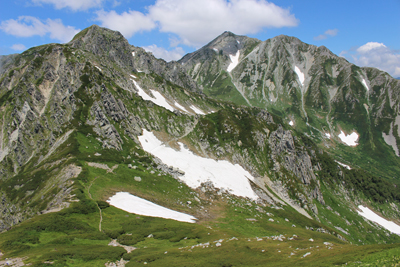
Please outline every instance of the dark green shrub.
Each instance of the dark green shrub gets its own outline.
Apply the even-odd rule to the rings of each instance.
[[[125,230],[119,229],[115,230],[105,230],[104,232],[109,238],[116,239],[125,232],[123,231]]]
[[[120,235],[117,240],[120,244],[131,246],[136,244],[137,243],[142,241],[145,240],[145,236],[138,234],[133,234],[131,235]]]
[[[110,206],[109,203],[108,203],[104,201],[97,201],[97,204],[100,209],[104,209],[109,207]]]

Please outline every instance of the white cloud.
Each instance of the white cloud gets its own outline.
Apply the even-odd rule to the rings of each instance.
[[[137,11],[122,12],[124,13],[120,14],[114,11],[107,12],[103,10],[97,12],[97,17],[95,20],[101,22],[101,26],[106,27],[110,29],[119,31],[127,38],[132,37],[135,33],[147,30],[147,31],[151,30],[156,27],[155,23],[149,16]]]
[[[357,52],[362,53],[367,53],[372,50],[382,48],[386,48],[386,46],[382,43],[373,42],[369,42],[364,45],[358,48],[357,51]]]
[[[196,47],[203,45],[225,31],[231,31],[237,34],[254,34],[265,28],[293,27],[298,25],[298,21],[289,9],[282,8],[264,0],[205,0],[201,1],[189,0],[157,0],[155,4],[147,7],[148,13],[146,14],[136,11],[124,12],[120,14],[114,11],[106,12],[102,10],[97,13],[96,21],[100,21],[102,26],[120,31],[125,37],[129,38],[137,32],[147,30],[153,30],[157,25],[161,32],[165,32],[177,34],[179,42],[174,39],[172,46],[175,46],[180,43]]]
[[[158,0],[154,5],[149,7],[149,13],[152,18],[159,23],[160,31],[174,33],[178,35],[182,43],[188,45],[198,47],[208,42],[224,31],[231,31],[237,34],[253,34],[258,32],[264,28],[271,28],[290,27],[298,25],[298,21],[292,13],[288,10],[277,6],[264,0],[205,0],[201,1],[189,0]]]
[[[330,36],[332,37],[337,35],[338,31],[338,29],[328,29],[328,30],[324,32],[324,34],[319,35],[315,37],[314,36],[314,40],[322,40],[326,39]]]
[[[26,50],[26,46],[22,44],[15,44],[11,46],[11,50],[12,49],[16,51],[21,51]]]
[[[374,42],[369,42],[365,44],[354,50],[348,51],[344,51],[340,54],[344,56],[349,60],[353,62],[357,65],[362,66],[375,67],[387,72],[394,77],[400,77],[400,55],[399,51],[392,50],[386,46],[382,43]]]
[[[33,0],[31,1],[35,4],[52,4],[54,5],[56,9],[69,8],[74,11],[82,10],[86,10],[92,8],[100,8],[105,0]]]
[[[156,45],[149,45],[151,46],[142,47],[148,52],[152,52],[155,57],[157,58],[161,58],[168,62],[172,60],[176,60],[174,61],[181,59],[185,53],[185,52],[181,47],[177,47],[172,50],[169,50],[169,51],[161,47],[159,47]]]
[[[28,16],[21,16],[16,20],[12,19],[1,22],[0,27],[1,30],[8,34],[19,37],[30,37],[38,35],[43,36],[50,33],[50,38],[63,42],[67,42],[71,40],[75,34],[79,32],[79,29],[75,29],[74,27],[64,25],[60,19],[51,20],[53,19],[48,19],[44,22],[34,17]]]

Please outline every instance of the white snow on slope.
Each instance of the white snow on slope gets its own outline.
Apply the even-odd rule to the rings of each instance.
[[[358,145],[357,141],[359,136],[358,135],[356,132],[351,133],[350,135],[346,135],[342,130],[341,132],[338,136],[341,140],[343,142],[347,145],[350,146],[356,146]]]
[[[172,113],[174,110],[174,109],[166,100],[162,94],[155,90],[150,90],[154,97],[152,97],[145,92],[138,84],[135,80],[132,79],[132,82],[136,85],[134,86],[138,89],[138,93],[144,100],[148,100],[151,101],[155,104],[159,106],[163,107],[171,111]]]
[[[390,130],[388,135],[387,135],[383,132],[382,131],[382,136],[384,140],[388,145],[392,147],[396,155],[396,156],[400,156],[399,150],[397,146],[397,142],[396,138],[393,134],[393,124],[390,124]],[[396,123],[395,125],[397,125]]]
[[[296,65],[295,67],[295,71],[303,87],[304,85],[304,83],[305,77],[303,73],[301,71]]]
[[[380,225],[384,228],[393,233],[400,235],[400,226],[391,221],[389,221],[381,217],[368,208],[361,205],[358,206],[358,208],[362,211],[357,211],[359,215],[363,216],[363,217]]]
[[[231,62],[227,69],[228,72],[230,72],[238,65],[239,61],[240,52],[239,49],[235,55],[229,55],[229,56],[231,60]]]
[[[206,115],[202,110],[193,105],[190,106],[190,107],[196,114],[205,115]]]
[[[325,135],[329,140],[331,137],[330,133],[325,133]]]
[[[100,67],[96,66],[95,66],[98,70],[102,72],[102,69]]]
[[[137,77],[131,74],[130,76],[134,79],[138,78]]]
[[[158,217],[167,219],[171,219],[183,222],[195,223],[197,219],[190,215],[172,210],[156,204],[154,203],[126,192],[117,192],[114,196],[110,197],[107,201],[110,205],[128,212],[140,215],[148,216],[153,217]]]
[[[365,87],[368,92],[369,90],[369,88],[364,78],[362,81],[362,83]]]
[[[190,114],[190,112],[189,112],[184,108],[186,107],[184,107],[177,102],[175,101],[174,105],[181,110],[188,114]]]
[[[135,56],[135,52],[132,52],[132,56]]]
[[[349,170],[351,170],[351,167],[350,166],[335,160],[335,162],[339,164],[339,165],[344,167],[348,169]]]
[[[290,126],[293,126],[294,124],[295,123],[291,120],[289,123]]]
[[[223,188],[229,191],[230,193],[238,196],[247,197],[254,200],[258,198],[252,189],[250,184],[249,179],[253,181],[254,177],[250,173],[243,169],[240,165],[236,164],[235,165],[225,160],[221,160],[217,161],[213,159],[205,158],[195,155],[180,142],[180,151],[167,147],[150,132],[144,129],[143,131],[143,135],[138,137],[143,149],[148,152],[161,159],[163,163],[180,169],[186,173],[179,178],[191,188],[197,188],[204,182],[211,181],[216,188]]]

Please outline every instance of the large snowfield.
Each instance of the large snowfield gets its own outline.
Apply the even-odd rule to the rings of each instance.
[[[389,221],[381,217],[368,208],[361,205],[358,206],[358,208],[362,211],[357,211],[359,215],[363,216],[363,217],[380,225],[389,231],[396,234],[400,235],[400,226],[391,221]]]
[[[165,146],[161,141],[157,139],[153,133],[143,129],[143,135],[138,137],[143,149],[148,152],[161,159],[163,163],[180,169],[186,173],[179,178],[191,188],[197,188],[204,182],[211,181],[216,188],[222,188],[237,196],[247,197],[254,200],[258,198],[252,189],[249,180],[254,180],[253,176],[239,165],[230,163],[229,161],[223,160],[217,160],[201,157],[194,154],[181,143],[179,143],[181,149],[178,151],[170,147]]]
[[[114,196],[110,197],[107,201],[110,205],[128,212],[140,215],[148,216],[153,217],[158,217],[167,219],[171,219],[183,222],[195,223],[197,219],[190,215],[172,210],[156,204],[154,203],[126,192],[117,192]]]
[[[357,141],[359,136],[358,135],[356,132],[351,133],[350,135],[346,135],[342,130],[341,132],[338,136],[341,140],[344,143],[349,146],[356,146],[358,145]]]

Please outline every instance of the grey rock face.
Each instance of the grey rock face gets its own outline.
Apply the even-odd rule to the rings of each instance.
[[[273,160],[281,162],[280,164],[286,169],[290,171],[300,180],[302,184],[304,184],[309,197],[314,198],[324,204],[324,201],[318,185],[319,185],[318,181],[313,171],[313,168],[310,156],[307,152],[296,147],[294,143],[293,137],[290,131],[283,130],[281,124],[276,131],[271,132],[269,140]],[[316,187],[313,188],[309,188],[312,184]]]
[[[94,25],[79,33],[69,44],[74,48],[76,48],[89,51],[91,53],[98,56],[105,56],[106,54],[107,59],[115,63],[122,68],[129,67],[133,70],[134,66],[132,57],[131,52],[131,48],[127,40],[123,37],[121,33],[104,28],[100,28],[98,25]]]
[[[7,66],[11,64],[13,64],[12,63],[17,55],[18,54],[13,54],[11,55],[0,55],[0,75],[1,75],[7,70]]]
[[[13,201],[9,200],[5,194],[1,192],[0,193],[0,231],[7,230],[13,226],[21,222],[29,217],[30,217],[32,211],[29,209],[22,209],[17,205],[13,204]]]
[[[91,116],[95,119],[91,121],[87,121],[87,125],[94,125],[93,130],[100,136],[104,137],[103,144],[103,148],[109,148],[113,149],[122,150],[122,144],[123,142],[118,132],[115,128],[110,122],[107,117],[104,113],[98,102],[93,104],[91,111]]]

